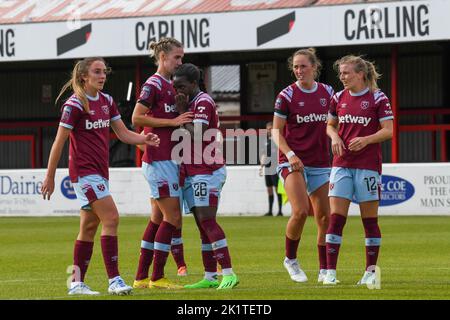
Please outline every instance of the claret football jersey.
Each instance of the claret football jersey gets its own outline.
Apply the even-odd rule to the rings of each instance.
[[[105,93],[99,92],[96,97],[88,97],[89,107],[89,112],[85,111],[81,102],[74,94],[64,103],[62,110],[62,115],[59,125],[71,130],[70,136],[69,159],[69,174],[72,182],[77,182],[79,177],[95,174],[97,174],[107,179],[109,178],[109,151],[110,129],[111,121],[115,121],[121,118],[116,105],[111,96]]]
[[[286,141],[289,146],[301,160],[305,166],[318,167],[330,167],[329,139],[326,134],[326,126],[327,116],[330,104],[330,100],[334,92],[331,86],[321,83],[315,82],[313,88],[308,91],[300,86],[299,82],[295,82],[281,91],[277,97],[275,104],[275,116],[286,119],[286,124],[282,133]],[[288,161],[285,155],[280,151],[279,154],[279,164],[284,163]]]
[[[194,142],[191,147],[191,155],[189,159],[189,163],[183,163],[187,176],[191,176],[201,174],[210,174],[216,170],[224,166],[224,160],[219,145],[221,142],[221,133],[219,129],[220,124],[216,105],[213,99],[206,93],[200,91],[189,103],[189,110],[194,113],[193,123],[201,123],[207,125],[206,136],[205,133],[201,145],[196,147]]]
[[[142,87],[138,102],[145,106],[149,109],[146,115],[149,116],[153,116],[157,118],[170,119],[176,118],[179,114],[176,109],[175,104],[175,96],[176,94],[171,81],[166,79],[157,73],[154,73],[145,83]],[[142,161],[148,163],[155,161],[171,160],[171,152],[177,141],[171,141],[172,132],[177,128],[174,127],[156,127],[149,130],[160,137],[160,145],[157,147],[147,145]]]
[[[375,170],[381,173],[382,160],[381,147],[380,143],[368,145],[358,152],[353,152],[348,150],[348,146],[352,139],[356,137],[362,137],[371,135],[377,132],[380,128],[381,121],[392,120],[394,117],[389,100],[381,90],[377,90],[372,92],[367,88],[362,92],[355,94],[346,89],[339,92],[334,95],[330,106],[330,117],[337,119],[339,124],[339,135],[343,141],[346,148],[342,156],[334,156],[333,161],[333,166],[340,167]]]

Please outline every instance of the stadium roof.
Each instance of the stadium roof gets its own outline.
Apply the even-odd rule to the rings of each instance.
[[[143,17],[187,14],[224,12],[292,8],[298,8],[312,6],[322,6],[357,3],[388,2],[393,0],[216,0],[113,0],[55,0],[51,1],[33,0],[0,0],[0,24],[7,24],[41,22],[49,22],[64,21],[72,19],[88,20],[101,19],[109,19],[125,17]]]

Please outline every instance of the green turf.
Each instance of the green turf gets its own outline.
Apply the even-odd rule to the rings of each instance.
[[[188,299],[253,299],[450,299],[450,217],[379,217],[383,238],[379,262],[382,277],[381,290],[370,290],[366,287],[354,286],[362,275],[365,262],[363,227],[358,217],[350,217],[345,228],[338,266],[338,278],[342,283],[335,287],[325,287],[316,282],[318,270],[315,226],[312,219],[307,220],[298,255],[302,266],[309,278],[309,283],[301,284],[292,282],[282,265],[284,254],[284,231],[288,217],[220,217],[219,221],[225,231],[232,258],[233,268],[240,278],[240,285],[229,292],[219,292],[213,289],[167,291],[144,289],[135,290],[131,297],[113,297],[106,294],[107,284],[98,235],[94,248],[94,253],[85,282],[103,294],[99,297],[81,299]],[[78,229],[79,219],[75,217],[59,218],[0,218],[0,299],[78,299],[67,296],[66,281],[68,275],[65,270],[72,262],[73,245]],[[147,222],[147,217],[122,217],[119,230],[120,270],[125,280],[131,285],[137,267],[140,239]],[[177,278],[175,265],[171,256],[166,267],[166,275],[180,284],[192,283],[201,279],[202,271],[199,236],[191,216],[184,219],[183,237],[189,277]]]

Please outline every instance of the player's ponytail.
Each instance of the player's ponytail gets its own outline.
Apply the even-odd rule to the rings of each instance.
[[[378,73],[375,66],[373,62],[367,61],[365,61],[367,68],[367,73],[366,75],[367,83],[369,87],[372,92],[378,89],[377,81],[381,76],[382,75]]]
[[[77,62],[74,67],[71,75],[71,79],[64,84],[58,96],[55,101],[55,105],[67,89],[71,88],[76,96],[81,102],[85,111],[89,113],[89,104],[84,87],[84,83],[83,76],[87,75],[90,66],[93,62],[97,61],[101,61],[105,63],[104,59],[99,57],[94,57],[90,58],[86,58]]]
[[[163,52],[167,54],[175,47],[179,48],[183,48],[183,44],[179,41],[174,38],[168,37],[163,37],[158,41],[154,41],[150,42],[148,47],[150,56],[152,58],[154,58],[156,66],[157,65],[159,65],[160,56],[161,52]]]
[[[320,60],[317,56],[315,48],[309,48],[305,49],[300,49],[293,53],[291,57],[289,57],[288,62],[288,66],[289,70],[293,71],[293,62],[294,58],[298,55],[302,55],[306,56],[312,65],[315,69],[314,75],[314,79],[318,79],[322,68],[322,64]]]

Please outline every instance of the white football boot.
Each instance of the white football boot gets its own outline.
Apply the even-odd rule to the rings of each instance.
[[[323,283],[323,282],[326,276],[327,272],[327,270],[325,269],[321,269],[319,270],[318,279],[318,283]]]
[[[292,280],[296,282],[304,282],[308,281],[308,279],[306,275],[302,269],[301,269],[297,260],[298,259],[292,259],[292,260],[285,258],[284,262],[283,263],[284,266],[287,270]]]
[[[84,282],[72,282],[71,285],[71,287],[68,292],[68,295],[99,295],[100,293],[101,292],[94,291],[89,288]]]
[[[366,271],[365,272],[362,278],[358,281],[357,285],[367,285],[367,284],[371,285],[375,285],[376,283],[376,272]]]
[[[335,285],[340,282],[336,279],[336,270],[328,269],[324,279],[323,282],[324,285]]]
[[[126,285],[124,281],[120,276],[116,276],[115,278],[109,280],[109,285],[108,292],[109,294],[118,295],[128,295],[132,292],[132,287]]]

